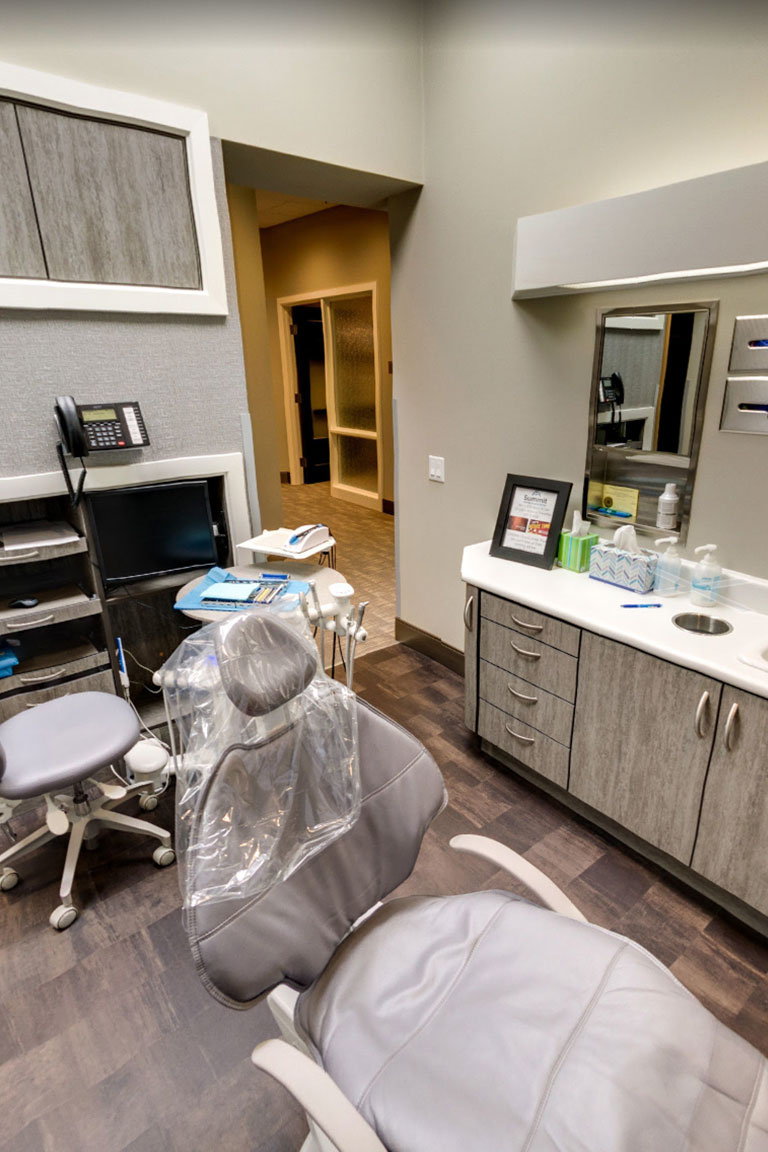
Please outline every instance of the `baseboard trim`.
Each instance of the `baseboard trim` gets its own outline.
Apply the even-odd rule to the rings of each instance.
[[[397,641],[406,645],[434,660],[453,671],[463,676],[464,672],[464,653],[447,644],[437,637],[419,628],[404,621],[400,617],[395,617],[395,637]]]
[[[291,481],[291,476],[290,471],[280,471],[280,482],[284,484],[289,484]]]
[[[382,502],[382,511],[386,514],[391,515],[395,515],[395,505],[393,500],[383,499]]]

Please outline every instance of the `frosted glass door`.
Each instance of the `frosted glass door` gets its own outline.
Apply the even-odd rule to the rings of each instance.
[[[377,399],[377,363],[372,294],[366,293],[358,296],[327,300],[327,312],[331,362],[329,397],[331,448],[331,479],[333,495],[371,506],[378,506],[380,494]]]

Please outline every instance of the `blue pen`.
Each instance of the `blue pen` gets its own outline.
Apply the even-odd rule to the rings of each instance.
[[[620,607],[625,608],[661,608],[663,604],[659,603],[629,603],[620,605]]]
[[[599,507],[595,510],[602,514],[622,518],[631,518],[632,514],[628,512],[615,510],[615,509],[604,507]]]
[[[269,573],[260,573],[260,579],[268,581],[287,581],[291,578],[287,574]]]

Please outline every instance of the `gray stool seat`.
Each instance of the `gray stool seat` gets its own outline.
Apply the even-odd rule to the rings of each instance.
[[[72,694],[43,703],[0,724],[0,794],[12,800],[38,796],[83,780],[94,772],[120,759],[138,740],[140,731],[138,721],[130,705],[123,698],[100,692],[85,692]]]

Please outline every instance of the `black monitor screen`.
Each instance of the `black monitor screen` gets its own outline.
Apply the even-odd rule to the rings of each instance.
[[[183,571],[217,563],[217,556],[207,482],[199,480],[108,490],[89,494],[91,517],[102,578],[107,586],[151,576]]]

